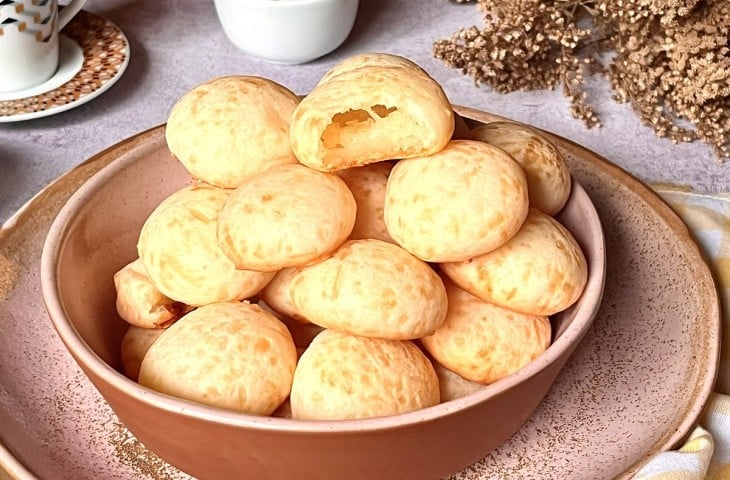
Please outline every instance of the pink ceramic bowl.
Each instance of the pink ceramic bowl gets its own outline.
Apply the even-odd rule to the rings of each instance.
[[[419,411],[394,416],[352,421],[303,421],[253,416],[214,408],[167,396],[138,385],[120,373],[119,345],[126,326],[116,314],[112,274],[136,256],[136,240],[144,220],[161,200],[190,181],[187,171],[167,152],[162,126],[142,141],[128,140],[129,148],[79,188],[64,207],[50,229],[42,255],[42,291],[50,318],[69,351],[124,424],[145,445],[174,466],[201,479],[249,478],[254,479],[436,479],[457,471],[478,460],[513,434],[538,406],[565,363],[591,325],[602,297],[605,274],[604,240],[599,217],[581,185],[575,183],[570,201],[559,217],[581,243],[589,263],[589,280],[583,295],[573,307],[553,318],[555,340],[547,351],[523,369],[468,396]]]

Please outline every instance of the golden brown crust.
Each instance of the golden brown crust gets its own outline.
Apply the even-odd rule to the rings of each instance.
[[[270,415],[279,407],[289,394],[297,359],[296,347],[286,327],[275,317],[258,306],[243,302],[226,302],[204,306],[186,315],[162,333],[148,351],[142,362],[139,379],[141,384],[160,392],[205,404],[257,415]]]
[[[291,394],[292,418],[304,420],[333,420],[366,418],[398,414],[431,406],[439,402],[438,378],[428,358],[412,342],[354,336],[333,330],[325,330],[316,337],[301,357],[294,376]]]
[[[468,380],[442,365],[436,361],[432,361],[433,366],[439,380],[440,394],[440,402],[445,402],[463,397],[471,394],[483,388],[483,384]]]
[[[522,313],[538,315],[551,315],[567,308],[579,298],[587,282],[588,266],[582,250],[570,232],[556,220],[536,209],[531,210],[521,230],[508,242],[496,250],[463,262],[440,264],[441,270],[462,288],[484,300]]]
[[[549,215],[554,215],[560,211],[568,200],[571,189],[571,178],[568,164],[557,147],[535,129],[531,127],[510,122],[493,122],[488,124],[479,126],[471,131],[471,136],[476,140],[483,141],[501,148],[513,157],[524,169],[528,185],[530,206],[538,209]]]
[[[116,292],[116,309],[121,318],[131,324],[144,328],[159,328],[167,326],[182,315],[186,306],[167,297],[154,285],[140,259],[136,259],[115,273],[113,278]]]
[[[421,259],[432,262],[461,261],[490,251],[502,245],[518,231],[528,212],[528,196],[526,179],[520,166],[502,150],[482,142],[463,140],[449,142],[443,150],[430,156],[399,161],[391,172],[387,186],[385,210],[385,220],[388,231],[396,242]]]
[[[369,52],[352,56],[347,58],[332,68],[322,76],[317,85],[320,85],[343,73],[363,68],[374,67],[387,67],[404,69],[413,75],[429,76],[419,65],[408,59],[398,55],[376,52]]]
[[[297,271],[296,267],[288,267],[277,272],[273,278],[260,293],[260,297],[268,307],[282,316],[284,316],[303,324],[307,324],[311,323],[299,312],[293,303],[291,296],[290,287],[291,281]]]
[[[151,346],[163,332],[164,328],[146,328],[130,325],[122,339],[120,355],[122,370],[127,377],[135,381],[139,380],[138,379],[141,364],[144,357]]]
[[[327,328],[333,328],[363,336],[393,339],[414,339],[432,333],[443,321],[447,307],[445,291],[440,277],[425,263],[394,244],[373,239],[366,239],[347,242],[326,259],[298,270],[291,282],[290,291],[295,308],[312,322]]]
[[[289,123],[291,115],[299,100],[295,94],[272,80],[250,76],[231,76],[217,78],[197,86],[180,98],[171,111],[166,128],[166,136],[168,147],[194,177],[219,187],[235,188],[250,176],[277,165],[296,163],[289,141]]]
[[[359,68],[348,69],[321,83],[299,103],[292,116],[290,129],[292,149],[301,163],[322,171],[333,171],[380,161],[428,155],[441,150],[451,137],[454,129],[454,112],[441,86],[421,69],[387,65],[366,65]]]
[[[306,264],[327,255],[344,242],[351,232],[356,218],[356,204],[351,192],[343,181],[335,175],[319,172],[298,164],[275,167],[249,179],[232,193],[222,210],[218,224],[217,236],[219,245],[225,253],[238,268],[265,271],[275,271],[288,267]]]
[[[384,220],[384,213],[385,195],[388,177],[393,166],[393,162],[379,162],[373,164],[337,171],[338,176],[343,179],[354,196],[357,206],[357,211],[355,224],[349,238],[351,240],[372,238],[394,243],[386,228]]]
[[[483,384],[488,384],[512,374],[532,361],[550,345],[551,337],[551,327],[548,317],[522,314],[482,301],[457,287],[448,281],[446,285],[448,295],[449,307],[445,323],[432,335],[422,338],[421,343],[435,360],[465,379]]]
[[[245,299],[259,292],[273,276],[273,273],[237,269],[217,245],[216,232],[218,217],[230,191],[200,184],[181,189],[164,200],[147,219],[141,231],[138,243],[139,256],[155,286],[165,295],[174,300],[193,306],[200,306],[215,302]]]

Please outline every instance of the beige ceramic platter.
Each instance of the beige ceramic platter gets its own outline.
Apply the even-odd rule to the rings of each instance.
[[[709,270],[683,223],[651,190],[620,169],[573,143],[552,137],[568,156],[573,174],[592,197],[605,229],[608,266],[604,300],[594,325],[567,364],[538,410],[513,437],[472,467],[450,477],[455,480],[520,478],[591,479],[629,478],[653,453],[671,448],[691,431],[713,386],[718,362],[720,320],[717,296]],[[56,213],[82,182],[117,157],[146,155],[165,146],[162,126],[129,139],[96,156],[57,180],[15,215],[0,232],[0,465],[19,479],[139,479],[172,480],[188,478],[144,448],[128,433],[67,353],[48,320],[41,299],[38,274],[42,244]],[[498,117],[468,109],[458,109],[466,118],[490,122]],[[8,475],[0,469],[0,480]]]

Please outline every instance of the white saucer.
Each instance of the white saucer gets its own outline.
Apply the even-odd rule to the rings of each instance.
[[[61,34],[59,37],[59,63],[58,68],[52,77],[41,84],[32,87],[17,91],[0,93],[0,101],[16,100],[34,96],[49,92],[63,85],[69,81],[81,70],[84,59],[83,50],[76,42],[65,35]]]
[[[121,29],[104,17],[82,10],[73,19],[64,29],[60,38],[61,64],[53,78],[43,84],[24,91],[0,94],[0,123],[17,122],[57,114],[84,104],[106,91],[119,80],[129,63],[129,42]]]

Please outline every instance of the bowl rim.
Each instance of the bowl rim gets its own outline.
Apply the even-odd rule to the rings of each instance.
[[[567,360],[590,328],[601,304],[606,278],[605,238],[600,218],[592,201],[579,182],[573,179],[569,202],[575,197],[584,197],[589,215],[593,218],[598,229],[598,250],[589,265],[588,283],[575,306],[575,319],[544,352],[527,365],[514,373],[465,396],[411,412],[379,417],[349,420],[300,420],[267,416],[259,416],[207,405],[165,394],[143,386],[125,376],[99,357],[85,341],[70,320],[61,302],[57,283],[58,279],[57,261],[70,229],[83,206],[120,171],[143,157],[121,154],[82,184],[61,209],[49,229],[41,254],[40,280],[42,297],[51,322],[69,352],[84,369],[88,369],[115,389],[150,407],[203,420],[235,427],[245,427],[274,432],[343,434],[405,427],[446,417],[471,408],[493,397],[498,397],[517,385],[536,375],[556,361],[566,350],[570,350]],[[583,301],[585,295],[591,295],[591,301]]]

